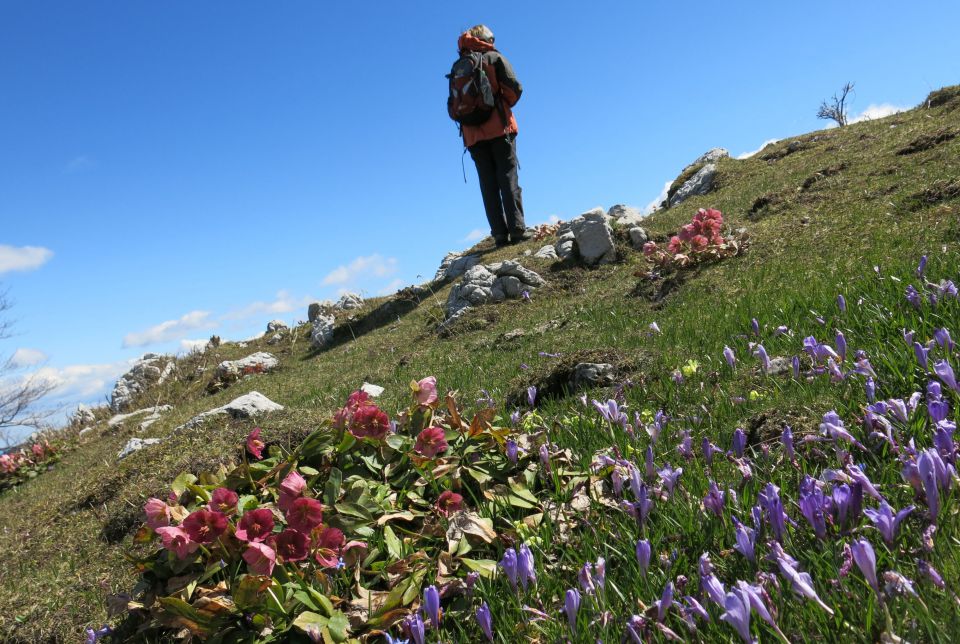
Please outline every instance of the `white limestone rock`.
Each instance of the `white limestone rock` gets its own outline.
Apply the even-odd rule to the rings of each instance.
[[[533,254],[534,257],[542,259],[558,259],[558,255],[554,245],[549,245],[549,244],[542,247]]]
[[[148,353],[141,358],[132,366],[130,370],[119,378],[114,387],[111,397],[111,410],[115,413],[121,413],[129,410],[135,397],[154,385],[163,383],[175,370],[175,365],[171,357]]]
[[[476,254],[466,254],[450,252],[443,259],[435,275],[435,280],[446,281],[455,279],[463,275],[471,268],[479,264],[481,260],[480,256]]]
[[[446,319],[440,328],[447,328],[474,306],[520,297],[524,291],[529,291],[543,286],[547,283],[539,274],[524,267],[517,261],[510,260],[487,265],[477,265],[466,271],[460,282],[451,289],[446,305]]]
[[[577,251],[586,264],[593,265],[614,262],[617,258],[612,231],[608,223],[609,219],[602,208],[596,208],[573,220],[571,229],[575,236]]]
[[[360,390],[365,392],[372,398],[377,398],[381,396],[385,390],[382,386],[379,386],[375,384],[364,382],[360,388]]]
[[[333,315],[325,314],[321,314],[316,317],[312,324],[311,337],[311,343],[314,348],[322,348],[328,345],[332,340],[334,332],[335,323],[335,319]]]
[[[118,454],[117,459],[121,460],[134,453],[143,449],[148,446],[158,444],[162,441],[158,438],[147,438],[143,439],[139,438],[131,438]]]
[[[247,371],[269,372],[279,366],[279,361],[273,354],[266,352],[257,352],[238,360],[232,361],[224,361],[219,364],[216,371],[216,377],[223,381],[231,381],[239,379]]]
[[[340,311],[353,310],[362,308],[364,304],[364,300],[361,295],[354,293],[346,293],[342,295],[333,308]]]
[[[132,418],[136,418],[141,416],[148,415],[156,419],[173,408],[170,404],[145,408],[124,414],[118,414],[111,417],[107,422],[108,428],[114,428],[122,424],[126,421]]]
[[[680,187],[670,199],[669,204],[671,207],[675,206],[689,198],[695,196],[707,194],[712,187],[717,171],[717,166],[713,163],[707,163]]]
[[[274,402],[259,392],[253,391],[231,401],[225,405],[201,413],[176,428],[174,432],[196,427],[209,418],[222,415],[229,415],[234,418],[246,419],[275,411],[284,410],[283,406]]]
[[[267,334],[280,332],[288,330],[289,328],[287,324],[283,321],[278,319],[268,322],[266,329]]]
[[[622,204],[616,204],[608,210],[607,215],[613,222],[614,226],[629,228],[640,225],[645,216],[639,209]]]
[[[637,250],[642,250],[643,245],[649,240],[649,236],[646,230],[639,226],[634,226],[629,229],[628,232],[631,242],[632,247]]]

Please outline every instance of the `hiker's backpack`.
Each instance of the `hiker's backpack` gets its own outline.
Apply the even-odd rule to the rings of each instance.
[[[482,52],[467,51],[454,63],[450,73],[446,76],[449,81],[448,114],[455,121],[461,125],[473,126],[482,124],[489,119],[496,108],[496,101],[490,81],[484,69],[484,56]]]

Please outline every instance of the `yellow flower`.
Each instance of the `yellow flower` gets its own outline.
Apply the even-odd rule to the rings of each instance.
[[[756,390],[751,390],[749,393],[749,400],[751,401],[755,401],[760,399],[764,397],[763,394]]]
[[[684,376],[689,378],[698,371],[699,366],[699,362],[695,360],[689,359],[686,364],[681,367],[681,370]]]

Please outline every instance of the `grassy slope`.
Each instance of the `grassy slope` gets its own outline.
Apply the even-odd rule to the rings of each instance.
[[[399,320],[325,352],[313,353],[301,328],[299,340],[276,347],[228,345],[189,360],[210,365],[260,349],[278,354],[283,368],[272,374],[254,376],[210,397],[203,392],[207,376],[162,386],[143,404],[172,403],[176,408],[143,435],[163,437],[195,414],[255,389],[288,408],[262,422],[267,440],[288,443],[305,434],[365,379],[385,386],[384,409],[399,409],[409,381],[433,373],[444,388],[458,389],[468,401],[486,389],[497,401],[551,371],[557,359],[537,355],[541,351],[567,354],[590,349],[613,351],[634,368],[626,400],[637,410],[700,403],[699,394],[671,386],[668,374],[689,359],[698,359],[706,372],[720,369],[722,346],[739,341],[745,359],[744,333],[752,316],[771,327],[785,322],[801,333],[818,332],[809,310],[831,311],[834,297],[877,264],[888,270],[912,266],[922,251],[937,256],[933,262],[955,266],[957,199],[917,207],[912,197],[942,182],[960,180],[960,137],[906,157],[894,153],[923,134],[960,127],[960,107],[955,103],[799,137],[805,148],[774,161],[762,159],[771,151],[786,150],[787,140],[749,160],[721,160],[718,190],[651,217],[648,225],[654,236],[671,233],[700,207],[720,208],[733,228],[746,226],[753,242],[744,256],[701,270],[657,306],[632,294],[644,258],[630,251],[621,263],[593,270],[561,269],[528,257],[523,263],[544,275],[552,287],[534,295],[532,303],[507,302],[476,312],[485,322],[445,340],[433,334],[449,285]],[[119,463],[114,456],[135,430],[136,423],[76,445],[53,470],[0,497],[0,640],[74,640],[82,627],[105,622],[105,594],[130,590],[136,578],[124,558],[145,497],[162,494],[178,472],[206,470],[238,458],[238,444],[252,423],[220,421],[180,433]],[[817,404],[837,394],[824,385],[797,387],[762,382],[747,369],[712,393],[717,406],[695,433],[695,446],[703,433],[727,447],[731,428],[770,413],[789,414],[796,431],[813,431],[824,409]],[[580,431],[553,437],[585,459],[610,442],[601,435]],[[573,400],[545,401],[541,413],[548,418],[571,413]],[[765,394],[760,400],[735,407],[722,401],[756,387]],[[747,216],[757,198],[771,194],[775,203],[755,216]],[[796,352],[797,339],[767,346],[775,355]],[[522,327],[527,335],[507,343],[497,342],[503,332]],[[811,184],[805,191],[800,187],[819,171],[844,168]],[[563,323],[562,328],[536,332],[537,325],[554,319]],[[506,259],[518,250],[489,251],[484,259]],[[646,326],[655,319],[664,332],[651,335]],[[181,373],[191,373],[197,364],[184,364]],[[858,329],[865,344],[870,329]],[[681,544],[697,554],[698,544]]]

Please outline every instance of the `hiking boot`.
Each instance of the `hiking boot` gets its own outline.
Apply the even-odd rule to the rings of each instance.
[[[523,231],[512,233],[510,236],[510,243],[515,244],[530,240],[534,238],[534,232],[531,230],[523,230]]]
[[[495,237],[494,240],[495,248],[499,249],[505,247],[510,243],[507,237]]]

